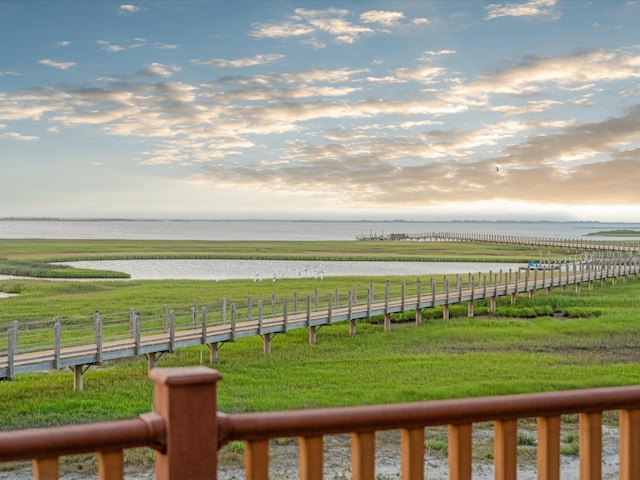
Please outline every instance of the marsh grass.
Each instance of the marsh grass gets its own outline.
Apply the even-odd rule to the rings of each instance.
[[[565,309],[573,306],[590,309],[592,304],[603,310],[604,315],[587,317],[543,316],[524,318],[486,316],[428,319],[419,326],[399,320],[388,333],[377,323],[359,323],[356,336],[349,336],[345,323],[319,329],[317,345],[309,345],[306,331],[296,330],[273,338],[271,355],[263,354],[261,339],[253,337],[222,345],[216,368],[224,375],[219,390],[220,407],[223,411],[236,412],[386,403],[634,384],[640,382],[640,337],[636,315],[640,301],[640,282],[578,294],[555,292],[517,299],[522,308]],[[61,371],[17,376],[14,381],[0,383],[0,399],[3,405],[0,430],[131,417],[152,409],[152,385],[147,378],[146,359],[133,358],[90,368],[85,374],[85,391],[73,392],[71,372]],[[204,346],[181,350],[161,357],[158,366],[171,366],[207,364],[209,350]],[[498,310],[506,306],[499,303]]]
[[[442,320],[442,308],[424,309],[422,325],[415,327],[412,314],[394,317],[391,331],[385,332],[379,318],[358,323],[356,336],[349,336],[345,323],[319,329],[317,345],[309,345],[307,331],[297,330],[273,338],[271,355],[263,354],[261,338],[249,338],[222,345],[216,367],[223,375],[218,398],[222,411],[237,412],[370,404],[635,384],[640,381],[640,337],[637,313],[640,309],[640,282],[629,282],[590,291],[538,293],[533,297],[519,296],[514,307],[507,298],[498,298],[497,315],[489,315],[487,302],[476,302],[474,318],[467,318],[466,305],[452,305],[449,320]],[[145,318],[159,314],[165,304],[178,312],[179,322],[190,322],[190,309],[196,303],[216,311],[223,297],[245,309],[250,294],[254,305],[262,299],[268,309],[273,294],[279,299],[297,292],[300,298],[317,297],[324,306],[329,293],[341,295],[343,304],[348,291],[356,289],[362,297],[370,286],[381,296],[389,279],[393,296],[399,295],[402,277],[368,277],[280,280],[276,283],[235,280],[217,282],[188,280],[59,282],[27,279],[0,280],[0,291],[20,294],[0,301],[0,350],[15,319],[20,323],[20,342],[52,344],[52,332],[39,328],[44,324],[52,325],[56,316],[90,336],[96,309],[104,320],[105,335],[118,333],[116,324],[128,321],[131,307]],[[84,392],[72,391],[73,376],[69,370],[21,375],[11,382],[0,382],[0,430],[135,417],[152,409],[152,388],[145,358],[133,358],[91,367],[84,375]],[[480,257],[495,259],[537,257],[532,250],[505,254],[505,246],[351,242],[226,242],[2,241],[3,255],[36,260],[108,255],[130,256],[191,254],[204,255],[303,255],[432,259]],[[207,365],[207,346],[185,349],[160,357],[158,366]],[[442,289],[442,274],[432,280]],[[423,293],[431,282],[423,278]],[[78,340],[71,334],[64,341]],[[415,285],[415,277],[405,283]]]
[[[208,241],[120,240],[0,239],[0,252],[7,258],[0,259],[0,274],[47,278],[128,278],[127,273],[79,269],[49,265],[53,262],[68,262],[86,260],[186,259],[244,259],[330,261],[334,260],[351,261],[418,261],[445,262],[466,261],[489,262],[526,262],[533,258],[576,254],[569,248],[547,248],[543,250],[531,246],[450,242],[378,242],[332,241]]]

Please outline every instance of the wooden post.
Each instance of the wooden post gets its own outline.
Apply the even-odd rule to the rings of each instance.
[[[299,437],[299,468],[300,480],[322,480],[323,476],[323,436],[313,436],[311,437]]]
[[[537,417],[538,440],[537,445],[537,465],[539,477],[548,480],[560,480],[560,460],[561,444],[560,440],[561,426],[561,417],[556,416],[554,417]]]
[[[94,330],[95,334],[96,354],[96,363],[99,365],[102,361],[102,353],[103,327],[99,312],[97,310],[94,314]]]
[[[602,467],[602,415],[599,411],[592,413],[579,413],[579,445],[580,467],[580,480],[600,480]]]
[[[169,319],[169,312],[168,305],[165,304],[163,307],[163,333],[167,333],[168,329]]]
[[[135,318],[135,336],[134,334],[135,342],[135,353],[136,355],[140,355],[141,338],[141,319],[140,315],[136,311]]]
[[[217,371],[204,367],[184,367],[182,368],[157,368],[149,372],[149,376],[154,382],[154,411],[163,417],[166,427],[166,448],[164,452],[155,451],[155,472],[157,480],[217,478],[218,458],[218,439],[216,386],[221,377]]]
[[[16,336],[14,328],[8,330],[8,346],[7,357],[8,355],[7,362],[8,360],[7,379],[12,380],[14,376],[14,365],[15,359],[14,359],[17,348],[16,342],[15,344],[14,339]]]
[[[640,478],[640,438],[637,433],[640,428],[640,410],[637,409],[629,410],[624,409],[619,412],[619,447],[619,466],[620,480],[632,480]]]
[[[172,354],[175,350],[175,311],[171,309],[170,314],[170,321],[169,342],[169,346],[170,350],[169,350]]]
[[[60,369],[61,342],[61,321],[59,316],[57,316],[55,321],[54,328],[54,369]]]
[[[157,360],[155,352],[151,352],[147,354],[148,370],[150,370],[156,367],[156,360]]]
[[[365,432],[361,433],[351,433],[351,454],[352,476],[352,480],[367,480],[375,478],[375,432]]]
[[[354,319],[353,318],[353,302],[354,300],[353,295],[351,289],[348,294],[348,314],[349,328],[349,332],[350,336],[352,336],[356,334],[356,323]]]
[[[472,424],[461,424],[459,425],[448,425],[449,461],[449,480],[472,480]]]
[[[285,297],[283,300],[283,332],[286,333],[288,332],[288,298]]]
[[[494,422],[494,454],[495,480],[516,480],[517,466],[517,420],[504,420]]]
[[[266,355],[271,353],[271,334],[264,334],[262,335],[263,343],[263,351]]]
[[[218,355],[219,347],[218,342],[213,342],[215,343],[208,344],[209,348],[209,362],[212,364],[217,362],[218,360]]]
[[[493,315],[495,315],[496,311],[496,309],[497,301],[495,296],[493,296],[489,298],[489,304],[490,302],[489,308],[489,312]]]
[[[208,311],[206,306],[202,308],[202,314],[201,335],[201,344],[205,345],[208,342],[206,342],[208,323],[207,313]]]
[[[192,322],[193,328],[196,328],[197,327],[198,319],[198,303],[196,302],[195,301],[192,307]]]
[[[388,280],[385,285],[385,302],[384,313],[383,317],[384,331],[389,331],[391,327],[391,323],[389,310],[390,292],[390,283]]]
[[[83,389],[83,374],[82,365],[74,365],[72,368],[74,375],[74,390],[77,391],[82,391]]]
[[[424,480],[424,428],[401,429],[401,478],[404,480]]]
[[[227,302],[226,298],[224,298],[222,299],[221,308],[221,320],[222,324],[226,324],[227,320]]]

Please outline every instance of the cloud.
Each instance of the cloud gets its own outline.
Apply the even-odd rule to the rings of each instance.
[[[141,8],[131,4],[123,4],[119,6],[118,10],[118,14],[121,15],[126,15],[134,13],[136,13],[142,10]]]
[[[189,62],[193,65],[209,65],[221,68],[238,68],[262,65],[275,62],[285,57],[283,54],[264,54],[262,55],[256,55],[253,57],[241,58],[233,60],[218,59],[202,60],[192,60]]]
[[[67,70],[75,66],[75,62],[67,61],[69,62],[50,60],[52,59],[42,59],[44,60],[39,60],[39,62],[38,63],[55,68],[63,70]]]
[[[61,47],[65,47],[71,45],[72,42],[70,41],[60,41],[56,42],[56,44]]]
[[[20,141],[38,141],[39,137],[38,136],[28,135],[23,135],[19,133],[15,132],[4,132],[0,133],[0,138],[11,140]]]
[[[559,14],[556,8],[556,0],[530,0],[523,3],[491,4],[485,7],[487,14],[486,19],[493,19],[506,16],[521,17],[525,16],[530,17],[543,16],[557,18]]]
[[[351,23],[344,18],[350,14],[348,10],[332,8],[324,10],[315,10],[298,8],[290,19],[280,23],[270,24],[256,24],[250,35],[257,38],[286,38],[290,37],[315,36],[319,34],[327,34],[340,43],[354,43],[362,34],[369,34],[375,32],[371,28]]]
[[[124,50],[125,50],[125,48],[119,45],[110,43],[110,42],[103,40],[99,40],[95,42],[103,48],[101,49],[111,52],[118,52]]]
[[[175,65],[166,65],[155,62],[145,66],[142,70],[142,74],[150,76],[158,77],[162,77],[166,78],[171,76],[176,73],[181,71],[181,68]]]
[[[375,10],[371,10],[361,14],[360,19],[365,23],[378,23],[384,26],[389,27],[397,25],[400,21],[404,19],[405,17],[404,13],[400,12],[382,11]]]
[[[640,142],[640,107],[603,122],[578,122],[585,117],[553,114],[560,105],[573,107],[572,112],[583,112],[607,96],[626,93],[614,91],[623,81],[640,79],[640,56],[633,55],[634,50],[584,50],[558,57],[527,57],[501,69],[469,79],[457,78],[451,71],[431,63],[455,52],[447,49],[423,52],[424,64],[373,72],[367,69],[317,69],[288,73],[236,74],[194,84],[169,80],[181,67],[157,62],[145,66],[144,73],[154,78],[137,77],[132,80],[102,78],[99,88],[72,88],[66,85],[26,90],[11,95],[0,93],[0,123],[18,120],[45,120],[50,127],[63,129],[76,125],[92,125],[111,135],[140,138],[150,145],[135,158],[146,166],[171,165],[199,183],[276,192],[305,191],[312,195],[318,194],[356,206],[370,202],[381,206],[422,205],[444,201],[482,201],[493,198],[570,203],[569,192],[577,198],[613,203],[613,192],[601,192],[597,185],[609,163],[613,172],[627,170],[616,193],[632,200],[637,198],[637,146]],[[278,60],[282,56],[268,54],[236,59],[193,60],[194,65],[210,64],[225,67],[251,66]],[[36,140],[12,133],[10,140]],[[579,194],[581,181],[590,191]],[[143,39],[134,39],[145,46],[150,44]],[[308,13],[308,18],[325,17]]]

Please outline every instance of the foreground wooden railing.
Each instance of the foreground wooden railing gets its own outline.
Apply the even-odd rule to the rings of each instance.
[[[474,423],[494,421],[494,452],[495,480],[515,480],[517,467],[518,419],[537,418],[537,459],[538,479],[555,480],[560,478],[560,439],[562,415],[579,414],[580,480],[602,479],[602,413],[613,410],[619,411],[619,479],[636,480],[640,477],[640,386],[621,387],[369,406],[258,413],[227,414],[216,412],[216,388],[221,376],[214,370],[203,367],[153,369],[149,374],[154,382],[154,412],[142,415],[135,420],[0,433],[0,462],[33,459],[34,478],[38,480],[58,479],[58,457],[80,453],[98,452],[100,480],[123,479],[123,450],[135,447],[150,447],[156,450],[155,471],[157,479],[217,479],[218,464],[217,450],[230,441],[244,441],[246,479],[252,480],[269,479],[269,439],[297,437],[299,441],[299,479],[310,480],[323,479],[324,435],[351,433],[352,441],[351,475],[355,480],[373,480],[375,476],[375,433],[384,430],[401,430],[401,479],[406,480],[424,479],[425,427],[448,425],[449,479],[465,480],[472,479],[472,431]]]

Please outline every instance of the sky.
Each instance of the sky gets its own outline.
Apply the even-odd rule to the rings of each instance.
[[[0,217],[228,219],[469,220],[640,221],[640,0],[386,1],[353,0],[153,1],[0,1],[0,207]]]

